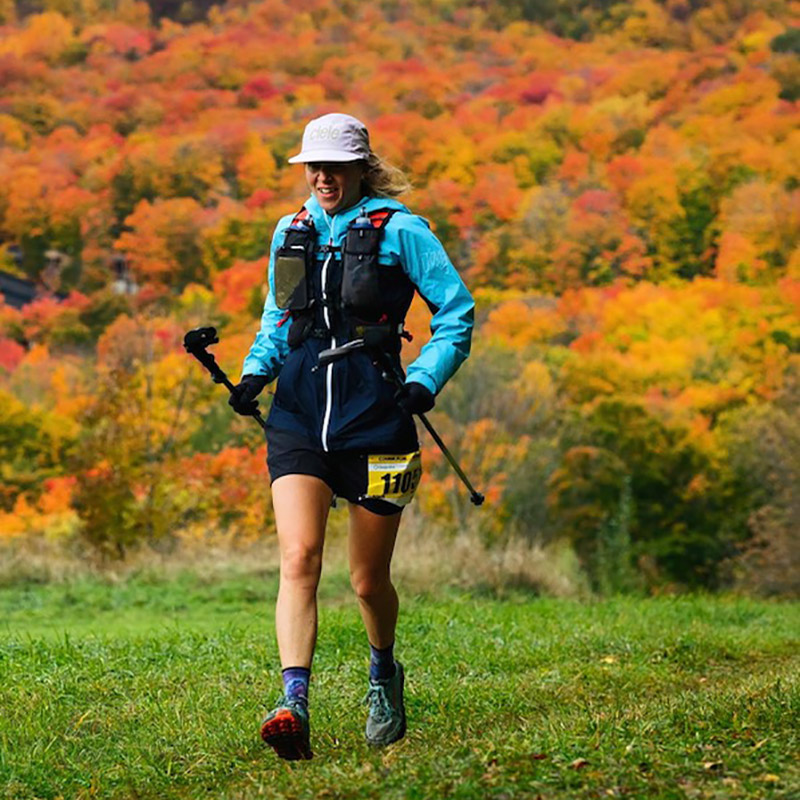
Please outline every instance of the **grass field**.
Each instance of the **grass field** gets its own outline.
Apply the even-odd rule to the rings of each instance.
[[[362,798],[800,798],[799,734],[800,604],[703,597],[616,599],[591,603],[538,597],[519,591],[505,594],[450,589],[404,592],[397,653],[407,668],[408,737],[384,752],[371,751],[363,740],[365,678],[369,654],[344,571],[327,572],[321,590],[321,627],[311,692],[313,761],[295,765],[278,761],[257,737],[260,715],[279,695],[279,666],[273,637],[272,606],[278,585],[275,569],[207,577],[186,571],[169,577],[143,574],[114,583],[91,578],[42,585],[22,584],[0,588],[0,798]]]

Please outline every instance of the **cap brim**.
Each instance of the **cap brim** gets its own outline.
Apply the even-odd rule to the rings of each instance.
[[[288,163],[331,162],[350,162],[367,159],[365,155],[350,153],[337,150],[316,150],[310,151],[302,152],[288,159]]]

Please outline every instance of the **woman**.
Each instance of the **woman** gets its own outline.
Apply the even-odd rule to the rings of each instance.
[[[337,495],[349,501],[349,550],[351,581],[357,596],[371,652],[366,737],[372,745],[384,746],[404,737],[406,724],[403,700],[404,667],[393,659],[399,600],[390,578],[390,563],[403,507],[411,500],[421,474],[416,430],[412,415],[432,409],[435,396],[469,354],[474,305],[470,295],[427,223],[393,198],[409,187],[401,173],[383,163],[371,150],[366,126],[346,114],[326,114],[305,127],[301,152],[288,162],[304,164],[310,195],[302,210],[279,221],[272,241],[268,292],[261,325],[230,402],[238,413],[251,414],[257,406],[256,396],[272,379],[279,378],[267,422],[268,463],[281,560],[275,625],[283,672],[284,696],[262,722],[261,735],[282,759],[312,758],[309,740],[308,688],[317,628],[316,598],[328,510]],[[415,290],[419,292],[432,310],[431,337],[403,379],[399,356],[404,318]],[[320,352],[354,341],[345,356],[320,366]]]

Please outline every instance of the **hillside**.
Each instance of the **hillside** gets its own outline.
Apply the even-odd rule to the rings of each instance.
[[[800,423],[797,418],[800,335],[798,64],[797,5],[787,2],[503,2],[230,2],[222,5],[121,2],[113,9],[87,2],[4,3],[0,15],[0,269],[39,285],[39,298],[19,309],[0,304],[0,537],[75,537],[116,555],[138,541],[216,529],[251,538],[271,529],[259,431],[229,414],[221,389],[211,386],[179,346],[186,328],[214,323],[220,331],[219,361],[235,376],[259,322],[270,233],[279,217],[300,207],[305,196],[301,172],[287,164],[309,117],[342,109],[367,121],[375,150],[408,172],[415,186],[407,205],[429,219],[479,303],[473,356],[438,402],[433,420],[489,498],[489,512],[476,519],[436,449],[427,446],[422,511],[440,528],[475,526],[488,544],[517,535],[538,543],[568,540],[598,588],[669,584],[719,586],[742,580],[767,592],[796,590]],[[428,324],[425,311],[415,306],[408,325],[418,336],[406,357],[413,358]]]

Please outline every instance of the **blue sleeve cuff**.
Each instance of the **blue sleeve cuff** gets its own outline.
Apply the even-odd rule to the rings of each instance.
[[[438,392],[435,382],[431,378],[431,377],[421,370],[414,370],[413,365],[407,371],[406,384],[413,382],[424,386],[435,396]]]

